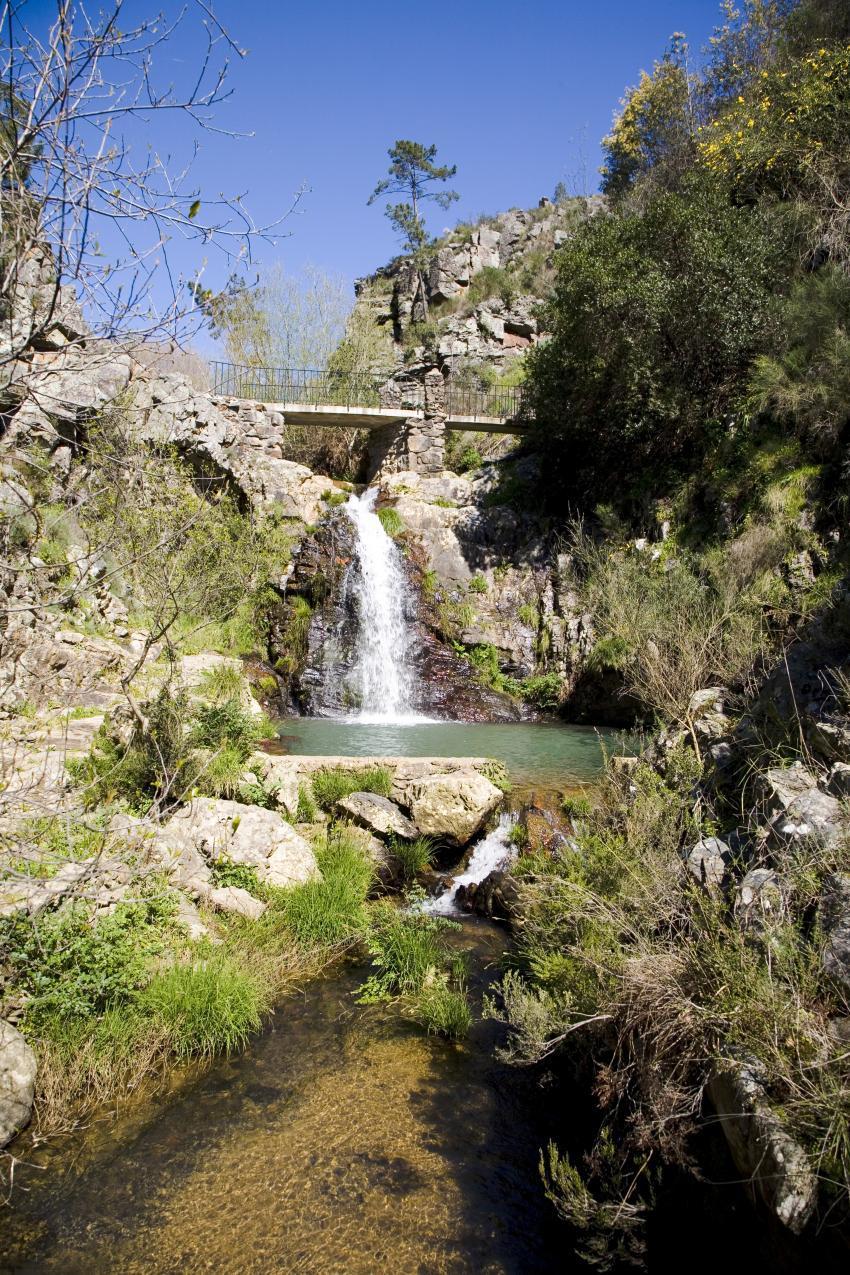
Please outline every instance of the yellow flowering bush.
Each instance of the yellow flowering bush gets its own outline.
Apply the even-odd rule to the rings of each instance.
[[[698,149],[702,162],[710,171],[730,179],[740,194],[754,197],[767,193],[785,198],[803,195],[816,201],[846,198],[850,183],[850,46],[821,47],[795,62],[762,70],[721,116],[699,130]]]

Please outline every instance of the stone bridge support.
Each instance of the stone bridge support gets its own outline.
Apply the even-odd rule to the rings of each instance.
[[[428,415],[424,417],[413,417],[404,422],[372,431],[369,437],[369,482],[385,474],[392,474],[408,470],[425,475],[440,473],[445,467],[445,417]]]
[[[445,467],[445,424],[446,420],[445,383],[439,369],[430,369],[418,383],[391,382],[384,388],[390,397],[398,396],[398,401],[404,405],[418,407],[423,414],[412,416],[403,422],[373,431],[369,443],[369,482],[379,476],[408,470],[425,475],[440,473]]]

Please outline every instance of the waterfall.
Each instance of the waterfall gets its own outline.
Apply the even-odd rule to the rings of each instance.
[[[516,821],[516,815],[512,813],[502,813],[497,826],[474,846],[465,871],[452,878],[452,887],[441,895],[427,900],[422,906],[424,910],[432,914],[453,915],[459,912],[454,899],[460,887],[480,883],[492,872],[506,866],[516,854],[510,839],[510,832]]]
[[[359,623],[355,661],[355,681],[360,707],[357,720],[376,723],[429,720],[417,715],[413,708],[416,678],[411,659],[410,627],[407,616],[409,605],[408,586],[399,550],[375,513],[376,488],[369,488],[359,498],[351,495],[344,509],[355,525],[358,570],[352,581]]]

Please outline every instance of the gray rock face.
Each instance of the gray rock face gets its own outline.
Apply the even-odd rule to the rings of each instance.
[[[4,1147],[29,1123],[33,1104],[37,1064],[35,1054],[17,1029],[6,1021],[0,1019],[0,1147]]]
[[[412,819],[420,833],[459,847],[467,845],[482,829],[489,818],[501,804],[503,793],[485,777],[477,772],[436,775],[411,783],[404,803],[410,810]]]
[[[714,1076],[707,1089],[717,1111],[734,1161],[740,1173],[751,1179],[754,1187],[763,1201],[783,1225],[796,1234],[802,1231],[814,1211],[817,1199],[817,1180],[804,1150],[789,1133],[768,1103],[757,1065],[738,1063]]]
[[[189,887],[197,880],[196,890],[204,895],[208,890],[210,881],[208,863],[220,858],[254,868],[260,880],[272,886],[286,888],[319,878],[320,874],[312,848],[278,812],[231,801],[198,798],[173,816],[164,829],[162,836],[189,850]],[[205,872],[192,874],[192,865],[198,863],[191,851],[199,858]]]
[[[848,825],[847,818],[838,800],[815,787],[795,797],[769,824],[772,837],[785,844],[800,843],[811,841],[830,848],[847,835]]]
[[[850,764],[843,762],[836,762],[831,768],[826,786],[829,793],[840,800],[850,798]]]
[[[822,958],[822,968],[829,976],[837,979],[850,989],[850,873],[834,873],[825,880],[823,894],[819,903],[818,916],[825,941]]]
[[[802,763],[798,762],[788,767],[776,767],[768,769],[762,778],[761,786],[768,800],[779,805],[786,810],[796,799],[817,788],[817,779]]]
[[[731,857],[731,850],[727,843],[715,837],[701,839],[686,854],[686,863],[688,871],[700,884],[710,887],[719,887],[725,879]]]
[[[397,836],[404,840],[414,840],[418,834],[417,826],[407,818],[396,803],[380,795],[367,792],[355,792],[337,802],[337,809],[360,826],[368,829],[382,836]]]

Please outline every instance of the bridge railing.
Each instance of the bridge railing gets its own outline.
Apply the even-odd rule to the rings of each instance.
[[[388,379],[366,374],[356,374],[314,369],[292,369],[259,367],[211,361],[212,392],[221,396],[271,403],[294,403],[312,406],[333,406],[357,408],[381,407],[383,400],[381,391]],[[443,409],[449,417],[489,418],[511,420],[523,415],[523,386],[507,388],[472,386],[449,379],[440,393]]]
[[[310,369],[290,369],[257,367],[212,361],[211,365],[213,393],[223,396],[273,403],[296,403],[315,406],[380,407],[379,383],[371,376]]]
[[[445,410],[447,415],[451,417],[492,418],[503,420],[511,420],[523,415],[523,386],[517,386],[504,388],[495,386],[477,387],[456,383],[450,380],[446,383],[445,398]]]

